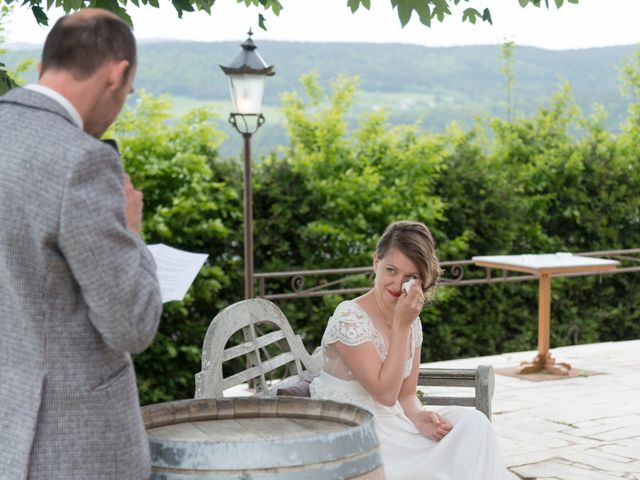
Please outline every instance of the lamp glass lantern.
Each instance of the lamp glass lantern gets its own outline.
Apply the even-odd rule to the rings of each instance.
[[[257,115],[261,114],[262,102],[265,83],[265,76],[253,74],[230,74],[227,76],[230,95],[234,113],[245,115]]]
[[[227,77],[229,89],[233,110],[232,115],[261,116],[262,104],[266,77],[275,75],[273,67],[268,65],[256,50],[257,48],[251,37],[252,33],[250,29],[248,39],[241,45],[242,49],[231,62],[228,66],[220,66]]]

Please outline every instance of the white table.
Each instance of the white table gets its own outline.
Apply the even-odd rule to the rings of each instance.
[[[519,366],[516,373],[534,373],[544,369],[553,374],[568,375],[571,367],[568,363],[556,363],[554,358],[549,354],[550,336],[550,302],[551,278],[554,273],[591,272],[595,273],[614,269],[619,265],[618,261],[589,257],[578,256],[568,253],[557,253],[555,254],[534,254],[487,256],[476,256],[472,258],[476,266],[535,274],[539,279],[538,326],[538,353],[532,362],[525,362]]]

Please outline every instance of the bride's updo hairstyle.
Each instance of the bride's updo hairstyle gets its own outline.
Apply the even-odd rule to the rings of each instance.
[[[422,281],[422,287],[427,297],[431,297],[435,289],[435,285],[441,274],[439,263],[435,250],[435,243],[431,233],[424,223],[408,221],[399,221],[389,225],[377,243],[375,252],[379,259],[383,258],[393,249],[397,249],[416,265]]]

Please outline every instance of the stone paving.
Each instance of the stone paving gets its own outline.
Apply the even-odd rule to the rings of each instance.
[[[561,480],[575,480],[640,479],[640,340],[554,348],[551,352],[556,360],[570,363],[572,367],[597,372],[601,374],[537,382],[496,374],[496,388],[492,403],[493,423],[505,461],[510,472],[510,479]],[[423,364],[432,367],[472,368],[482,364],[502,368],[512,366],[532,359],[536,352],[532,351]],[[460,394],[454,390],[438,389],[451,394]]]

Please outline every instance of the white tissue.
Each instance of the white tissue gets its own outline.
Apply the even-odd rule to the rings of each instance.
[[[410,288],[413,283],[415,283],[415,279],[413,278],[403,283],[402,287],[402,291],[406,293],[408,293]]]

